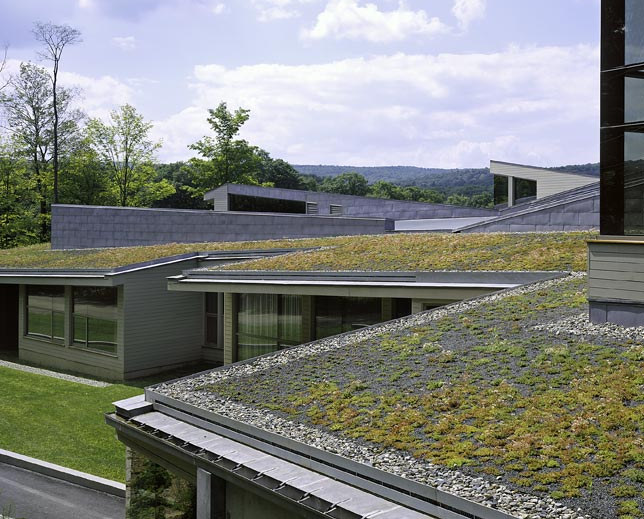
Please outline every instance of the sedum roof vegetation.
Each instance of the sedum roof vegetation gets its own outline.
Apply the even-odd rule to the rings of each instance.
[[[344,347],[316,353],[245,376],[231,377],[205,387],[217,401],[232,401],[279,415],[283,418],[384,449],[393,448],[418,458],[508,485],[516,490],[554,499],[593,518],[644,518],[644,335],[587,323],[586,277],[578,274],[533,291],[518,291],[506,297],[488,297],[484,302],[410,328],[387,331]]]
[[[324,250],[296,253],[274,258],[236,264],[228,267],[236,269],[297,270],[404,270],[411,271],[434,270],[585,270],[587,249],[585,241],[597,235],[583,232],[568,233],[482,234],[448,234],[444,233],[420,234],[396,234],[323,238],[271,240],[246,242],[229,242],[176,244],[98,249],[64,250],[52,250],[48,243],[4,250],[0,250],[0,268],[57,268],[64,269],[103,268],[108,269],[185,253],[195,252],[255,249],[324,247]]]

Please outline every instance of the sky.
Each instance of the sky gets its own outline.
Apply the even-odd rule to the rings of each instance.
[[[0,45],[9,44],[7,73],[15,71],[21,61],[38,62],[38,44],[31,33],[35,21],[67,24],[82,31],[82,42],[63,51],[60,76],[63,84],[81,88],[81,105],[88,116],[108,119],[110,111],[128,102],[153,123],[152,138],[163,141],[157,159],[164,162],[186,160],[195,154],[187,146],[211,132],[207,122],[208,110],[225,101],[231,110],[242,107],[250,110],[250,120],[243,126],[240,137],[293,164],[329,164],[363,166],[400,165],[443,168],[486,167],[491,159],[546,167],[599,161],[599,0],[0,0]]]

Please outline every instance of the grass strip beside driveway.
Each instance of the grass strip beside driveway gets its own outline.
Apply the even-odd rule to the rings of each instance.
[[[18,453],[117,481],[125,482],[125,448],[116,438],[113,430],[105,425],[103,414],[113,410],[112,402],[143,393],[140,388],[116,384],[103,388],[92,387],[49,377],[0,367],[0,384],[2,395],[0,402],[0,447]]]

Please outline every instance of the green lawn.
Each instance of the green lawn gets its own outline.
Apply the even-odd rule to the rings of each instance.
[[[115,431],[104,423],[104,413],[113,410],[112,402],[143,393],[140,388],[116,384],[106,388],[97,388],[53,378],[0,367],[0,384],[2,395],[0,402],[0,448],[8,450],[114,480],[125,481],[125,446],[116,440]]]

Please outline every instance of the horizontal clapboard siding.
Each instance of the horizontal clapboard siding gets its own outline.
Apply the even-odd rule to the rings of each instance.
[[[537,198],[541,198],[579,187],[598,182],[599,178],[589,177],[540,168],[491,161],[490,168],[492,174],[533,180],[537,182]]]
[[[168,265],[134,272],[127,275],[124,285],[124,342],[125,346],[124,365],[126,379],[165,368],[200,360],[202,355],[203,334],[204,297],[202,293],[168,291],[166,277],[178,274],[179,270],[197,267],[195,262],[186,262],[179,265]]]
[[[638,243],[612,243],[590,242],[589,247],[589,284],[588,295],[591,300],[619,300],[644,303],[644,242]]]

